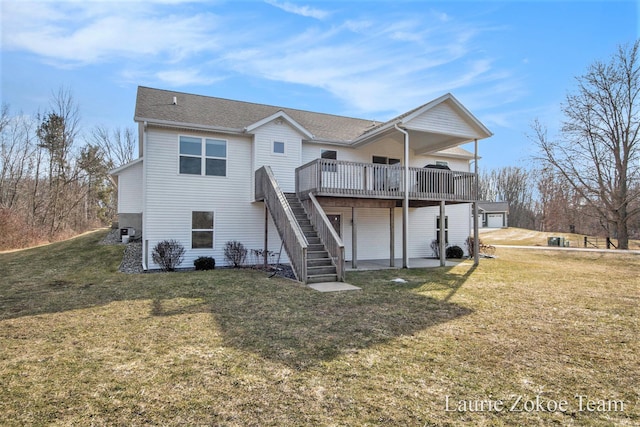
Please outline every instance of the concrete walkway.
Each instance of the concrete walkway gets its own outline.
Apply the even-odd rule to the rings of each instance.
[[[395,267],[390,267],[390,259],[378,259],[376,260],[358,260],[357,264],[357,268],[354,269],[350,261],[345,261],[345,267],[346,271],[364,271],[390,269],[402,269],[402,259],[395,259]],[[408,261],[409,268],[434,268],[440,266],[440,260],[432,258],[410,258]],[[465,260],[464,259],[456,260],[448,259],[450,260],[446,260],[446,266],[454,266]]]
[[[361,288],[354,286],[344,282],[324,282],[320,283],[314,283],[307,285],[311,288],[316,290],[320,292],[335,292],[342,291],[361,290]]]

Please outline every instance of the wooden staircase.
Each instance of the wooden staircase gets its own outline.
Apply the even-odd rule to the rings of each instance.
[[[314,283],[338,281],[337,271],[328,252],[322,243],[307,214],[301,202],[295,193],[285,193],[285,196],[308,243],[307,253],[306,268],[307,275],[306,279],[306,283]]]

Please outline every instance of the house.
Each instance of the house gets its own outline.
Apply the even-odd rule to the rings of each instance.
[[[481,123],[450,93],[383,123],[368,120],[143,87],[138,88],[134,120],[138,124],[140,153],[138,159],[110,172],[118,181],[118,211],[120,227],[130,227],[143,241],[142,261],[144,269],[157,269],[150,256],[154,247],[161,240],[176,239],[186,248],[184,265],[189,267],[198,256],[213,256],[218,266],[224,264],[224,244],[229,241],[239,241],[248,249],[265,249],[282,253],[282,261],[290,263],[298,279],[303,282],[342,280],[346,264],[357,269],[358,260],[387,259],[392,267],[401,255],[403,267],[409,267],[410,258],[434,256],[431,241],[464,247],[465,239],[473,232],[472,205],[476,202],[477,170],[471,173],[470,164],[477,156],[477,141],[491,136],[491,132]],[[475,141],[475,154],[463,149],[460,145]]]
[[[508,228],[508,223],[509,206],[508,202],[489,202],[483,201],[478,203],[478,207],[482,228]]]

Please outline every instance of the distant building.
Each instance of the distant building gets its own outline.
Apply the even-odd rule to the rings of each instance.
[[[504,228],[508,227],[509,204],[506,202],[479,202],[478,204],[479,216],[482,218],[480,223],[482,228]]]

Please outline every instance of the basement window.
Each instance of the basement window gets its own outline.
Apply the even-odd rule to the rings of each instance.
[[[195,249],[207,248],[209,249],[213,248],[214,226],[214,211],[192,211],[192,248]]]
[[[440,216],[436,216],[436,241],[440,242],[439,241],[440,235],[440,226],[441,222],[440,220]],[[445,243],[448,244],[448,216],[445,216],[445,224],[444,222],[445,231],[444,229],[445,235]]]

